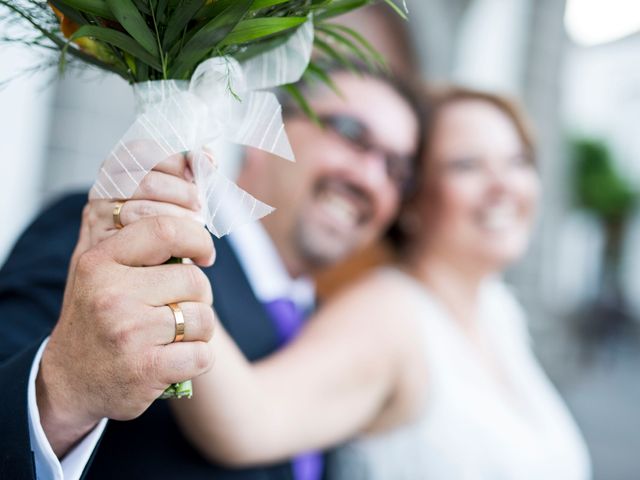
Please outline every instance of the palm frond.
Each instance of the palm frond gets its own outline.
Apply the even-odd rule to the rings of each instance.
[[[48,53],[56,50],[61,53],[59,66],[65,67],[68,55],[85,63],[117,74],[133,83],[146,80],[165,79],[188,79],[200,62],[213,55],[231,55],[240,59],[250,57],[284,42],[298,26],[311,17],[316,28],[316,48],[321,54],[349,66],[354,59],[375,68],[384,68],[384,60],[360,34],[347,28],[329,22],[336,17],[375,2],[375,0],[99,0],[15,0],[0,0],[0,9],[9,12],[1,22],[11,23],[19,21],[29,26],[33,35],[16,36],[16,42],[42,49]],[[387,3],[398,14],[405,14],[393,0],[379,0]],[[320,66],[315,65],[310,73],[318,78]],[[3,41],[10,42],[11,34]]]

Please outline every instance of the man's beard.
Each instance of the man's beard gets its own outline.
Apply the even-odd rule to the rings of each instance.
[[[325,268],[335,264],[346,258],[361,246],[359,241],[357,232],[347,236],[329,230],[313,224],[307,223],[302,219],[297,222],[294,233],[295,246],[298,251],[299,258],[311,269],[315,270]]]

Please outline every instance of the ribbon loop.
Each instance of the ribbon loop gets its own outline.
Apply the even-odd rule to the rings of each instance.
[[[180,152],[191,151],[195,181],[203,203],[203,216],[210,231],[217,236],[228,234],[235,227],[270,213],[273,209],[241,189],[223,174],[202,150],[208,145],[219,163],[220,146],[226,141],[235,144],[255,147],[293,161],[294,156],[284,129],[280,104],[273,93],[261,90],[298,81],[309,63],[313,41],[313,23],[309,20],[282,45],[242,63],[230,57],[215,57],[202,62],[197,68],[189,82],[172,80],[145,82],[134,86],[137,116],[134,122],[104,161],[89,197],[123,199],[133,196],[144,176],[166,157]]]

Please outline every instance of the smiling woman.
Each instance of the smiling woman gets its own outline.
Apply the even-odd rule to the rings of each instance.
[[[370,273],[327,302],[289,347],[251,366],[245,362],[223,333],[218,338],[219,358],[225,357],[226,370],[197,378],[198,387],[207,390],[207,404],[174,405],[188,436],[210,457],[239,465],[259,463],[356,437],[329,459],[329,477],[339,479],[370,479],[461,478],[471,472],[479,478],[558,479],[584,480],[590,476],[588,454],[576,426],[530,351],[524,315],[515,298],[495,276],[525,253],[538,196],[538,178],[533,159],[533,143],[520,113],[507,99],[479,92],[452,88],[431,95],[422,170],[416,190],[403,208],[395,239],[397,260]],[[362,131],[351,122],[324,131],[307,120],[292,118],[288,125],[311,164],[302,161],[296,177],[308,194],[287,193],[297,201],[284,207],[281,226],[265,223],[271,232],[302,228],[305,236],[289,235],[300,243],[279,243],[316,259],[318,252],[339,258],[343,251],[332,248],[349,233],[362,239],[393,203],[379,203],[383,189],[394,184],[379,152],[353,146]],[[365,121],[382,151],[401,153],[402,130],[394,130],[402,117],[365,116],[371,102],[349,103],[328,96],[317,110],[320,117],[344,115]],[[381,85],[365,86],[340,75],[336,80],[350,98],[368,99]],[[366,165],[346,161],[357,154],[370,155]]]
[[[535,169],[533,141],[528,125],[514,104],[499,96],[457,88],[451,88],[432,95],[431,119],[425,135],[428,146],[423,164],[422,190],[401,215],[400,239],[408,248],[404,255],[424,255],[425,250],[434,249],[440,256],[445,252],[470,267],[475,265],[482,270],[501,269],[521,256],[526,248],[538,194],[538,177]]]

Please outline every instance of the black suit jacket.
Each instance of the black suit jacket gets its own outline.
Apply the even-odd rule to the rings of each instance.
[[[85,193],[66,197],[47,210],[32,224],[18,241],[0,273],[0,384],[3,406],[0,410],[0,478],[35,479],[35,470],[29,438],[27,407],[27,393],[28,377],[35,353],[44,337],[49,334],[59,316],[69,260],[77,239],[82,209],[86,201]],[[231,470],[209,463],[193,449],[178,429],[166,402],[158,400],[138,419],[126,422],[109,421],[105,432],[85,472],[87,479],[145,479],[149,478],[204,479],[293,480],[290,463],[261,468]],[[226,241],[216,239],[217,259],[214,266],[205,270],[212,284],[216,310],[224,326],[250,360],[256,360],[277,349],[277,337],[271,321],[253,293],[233,252]]]

